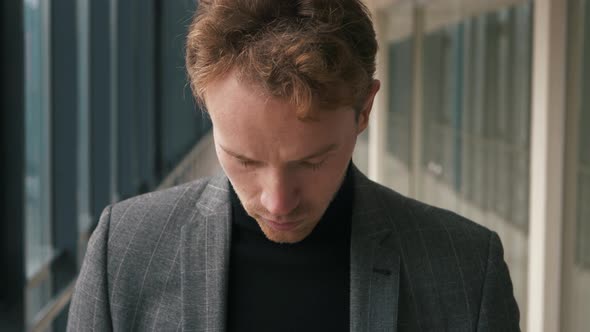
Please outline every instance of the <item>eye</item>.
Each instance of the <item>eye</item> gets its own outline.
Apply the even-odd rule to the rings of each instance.
[[[325,163],[325,159],[319,162],[303,162],[302,164],[303,166],[312,170],[318,170]]]
[[[245,168],[249,168],[253,166],[254,166],[255,163],[252,161],[240,159],[238,159],[239,163]]]

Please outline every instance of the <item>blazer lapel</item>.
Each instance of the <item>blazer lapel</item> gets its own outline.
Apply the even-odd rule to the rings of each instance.
[[[376,185],[355,169],[355,199],[352,220],[351,255],[351,266],[350,315],[351,331],[355,332],[366,331],[397,331],[399,285],[400,275],[400,257],[394,247],[392,239],[392,226],[386,211],[380,204]]]
[[[211,179],[196,204],[194,217],[181,230],[181,276],[182,318],[181,323],[184,331],[223,331],[225,327],[226,309],[227,277],[228,273],[231,232],[231,212],[229,200],[229,186],[227,178],[221,176]]]
[[[211,179],[196,204],[194,217],[181,229],[181,290],[183,319],[179,323],[185,331],[225,331],[227,282],[231,236],[231,211],[229,199],[229,183],[225,175]],[[389,331],[397,331],[397,322],[400,268],[400,257],[392,244],[392,226],[384,208],[380,206],[375,184],[354,168],[355,198],[352,220],[351,255],[350,324],[352,332],[380,330]]]

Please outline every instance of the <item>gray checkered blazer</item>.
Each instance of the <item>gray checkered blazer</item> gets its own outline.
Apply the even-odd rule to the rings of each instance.
[[[225,331],[225,323],[231,220],[227,177],[219,176],[126,200],[106,208],[91,238],[70,307],[67,331]],[[519,331],[519,313],[507,267],[503,259],[503,249],[497,234],[451,212],[429,206],[401,195],[371,181],[355,169],[354,174],[355,192],[351,246],[350,331]]]

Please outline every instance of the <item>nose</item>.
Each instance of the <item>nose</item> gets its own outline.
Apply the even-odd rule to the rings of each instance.
[[[300,199],[297,187],[296,180],[284,172],[276,170],[267,175],[267,179],[260,198],[262,206],[274,217],[288,216],[299,204]]]

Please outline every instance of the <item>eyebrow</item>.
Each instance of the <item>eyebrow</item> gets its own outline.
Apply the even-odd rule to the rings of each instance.
[[[334,143],[320,149],[317,151],[297,160],[294,160],[294,162],[298,162],[303,161],[317,157],[321,156],[336,149],[338,146],[338,144]],[[253,159],[236,152],[234,152],[228,149],[220,144],[221,149],[223,150],[230,155],[238,159],[254,162],[260,162]]]

